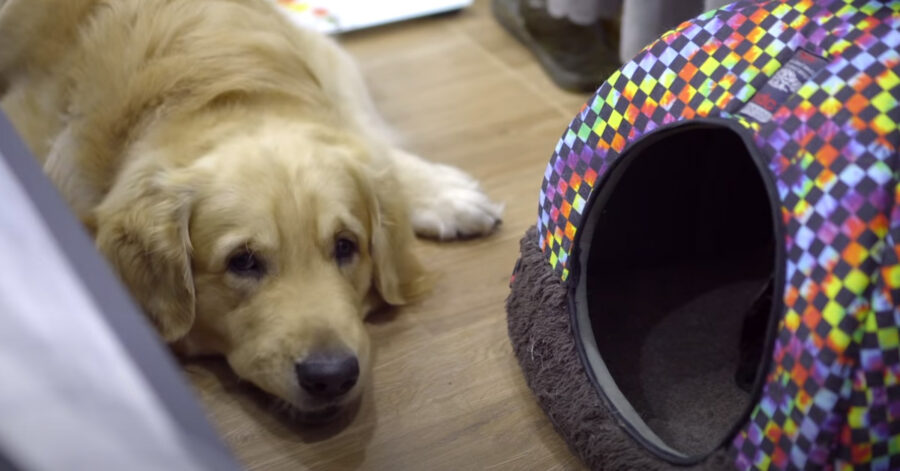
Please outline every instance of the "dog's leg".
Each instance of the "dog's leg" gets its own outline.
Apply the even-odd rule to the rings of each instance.
[[[492,202],[481,190],[477,181],[466,173],[451,166],[429,162],[405,151],[395,148],[392,152],[393,166],[411,211],[411,221],[417,234],[421,236],[442,239],[464,238],[485,235],[493,231],[501,221],[502,205]]]
[[[417,235],[441,239],[450,239],[483,235],[492,232],[500,221],[502,206],[493,202],[481,191],[477,182],[472,177],[458,169],[445,165],[428,162],[417,156],[391,145],[387,156],[400,184],[403,195],[409,206],[413,227]],[[301,34],[312,47],[321,53],[310,55],[310,64],[326,92],[330,95],[347,127],[356,129],[359,134],[367,136],[374,142],[387,143],[392,141],[391,132],[376,110],[361,73],[352,58],[332,40],[316,33],[301,29]]]

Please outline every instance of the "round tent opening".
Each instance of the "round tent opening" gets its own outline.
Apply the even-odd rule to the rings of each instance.
[[[576,245],[577,265],[574,270],[573,320],[582,356],[593,382],[633,436],[660,456],[674,462],[698,461],[730,438],[748,413],[764,377],[768,349],[780,287],[779,213],[759,167],[739,134],[730,128],[707,122],[657,130],[626,150],[607,173],[587,211]]]

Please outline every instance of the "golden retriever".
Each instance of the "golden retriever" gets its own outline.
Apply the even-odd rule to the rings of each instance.
[[[486,197],[472,178],[455,168],[427,162],[390,144],[352,60],[330,38],[293,26],[268,0],[0,0],[0,87],[3,108],[164,339],[185,354],[222,354],[237,374],[292,406],[302,420],[329,420],[357,398],[370,366],[369,341],[362,320],[378,304],[402,305],[423,292],[425,276],[410,246],[414,233],[441,239],[486,234],[497,225],[501,208]]]

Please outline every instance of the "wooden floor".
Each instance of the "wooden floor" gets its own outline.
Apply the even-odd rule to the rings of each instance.
[[[497,233],[486,239],[444,244],[420,241],[418,249],[426,265],[440,277],[433,294],[419,303],[379,317],[368,324],[375,348],[374,375],[365,397],[353,421],[319,429],[307,429],[283,422],[250,387],[238,382],[220,362],[192,362],[185,367],[219,431],[248,470],[482,470],[552,470],[581,468],[537,405],[525,383],[508,342],[504,302],[521,235],[536,221],[538,194],[544,170],[559,136],[588,96],[562,93],[545,77],[531,55],[493,21],[488,0],[479,0],[463,13],[412,22],[354,34],[343,39],[344,44],[359,61],[381,110],[409,149],[433,160],[457,165],[477,177],[492,197],[506,204],[504,223]]]

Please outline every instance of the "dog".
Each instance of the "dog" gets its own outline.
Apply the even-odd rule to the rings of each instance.
[[[288,405],[300,420],[313,422],[333,419],[358,399],[371,366],[369,340],[362,320],[378,305],[404,305],[426,291],[429,278],[410,247],[415,234],[440,239],[486,235],[496,229],[502,208],[483,193],[474,179],[458,169],[426,161],[394,145],[351,59],[332,38],[295,26],[268,0],[0,0],[0,104],[164,340],[180,355],[222,355],[236,374]]]

